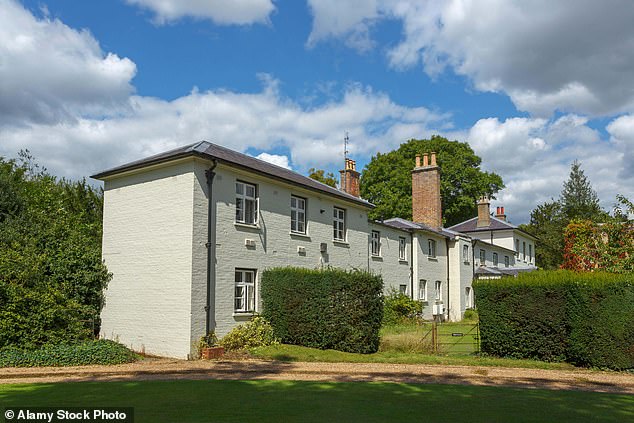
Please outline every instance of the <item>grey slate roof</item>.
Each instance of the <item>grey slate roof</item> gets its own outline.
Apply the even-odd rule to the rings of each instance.
[[[453,239],[457,233],[448,230],[443,228],[434,228],[421,223],[413,222],[405,219],[399,218],[391,218],[379,223],[392,227],[403,230],[413,231],[416,230],[421,230],[434,233],[438,235],[442,236],[446,238]]]
[[[92,178],[100,180],[120,173],[174,160],[185,157],[194,156],[210,160],[216,160],[220,163],[248,170],[268,177],[340,198],[372,209],[374,205],[367,201],[326,185],[293,171],[206,141],[202,141],[197,143],[185,146],[106,170],[91,176]]]
[[[478,228],[477,225],[478,218],[476,217],[470,219],[453,226],[448,229],[462,233],[486,231],[513,230],[521,232],[530,238],[537,239],[536,237],[522,230],[517,226],[492,216],[490,218],[490,225],[485,227]]]

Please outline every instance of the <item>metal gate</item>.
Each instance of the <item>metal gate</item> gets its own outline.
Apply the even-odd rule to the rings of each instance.
[[[429,322],[424,324],[426,329],[423,336],[424,340],[430,342],[433,354],[450,355],[465,355],[478,354],[480,351],[480,340],[479,327],[478,323]]]

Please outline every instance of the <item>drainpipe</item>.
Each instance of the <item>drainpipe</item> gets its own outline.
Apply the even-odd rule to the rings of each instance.
[[[207,186],[208,203],[207,236],[207,241],[206,245],[207,251],[207,276],[206,299],[205,313],[206,317],[206,325],[205,334],[209,334],[211,330],[211,314],[210,316],[212,288],[215,284],[215,224],[213,210],[213,180],[216,174],[214,171],[217,165],[217,161],[214,159],[210,168],[205,171]]]
[[[410,270],[411,292],[411,299],[414,300],[414,267],[413,269],[414,263],[414,232],[410,230]]]
[[[445,242],[446,246],[446,257],[447,279],[447,294],[448,298],[447,305],[447,320],[451,319],[450,318],[450,273],[449,246],[449,242],[446,238]]]

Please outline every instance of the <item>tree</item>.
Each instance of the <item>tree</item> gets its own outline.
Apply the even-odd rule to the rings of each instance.
[[[338,187],[337,186],[337,180],[334,174],[330,172],[326,173],[323,169],[310,168],[308,176],[312,179],[318,181],[334,188]]]
[[[494,173],[485,172],[480,169],[481,159],[476,155],[468,144],[449,140],[439,136],[433,136],[428,140],[410,140],[400,145],[398,149],[385,154],[376,154],[364,169],[361,176],[361,196],[377,206],[369,215],[373,219],[398,217],[412,219],[412,206],[411,195],[412,181],[411,172],[415,165],[415,155],[427,152],[436,152],[438,164],[441,170],[441,191],[444,225],[449,226],[474,217],[477,213],[476,199],[485,194],[492,196],[504,187],[501,177]]]
[[[21,153],[21,164],[0,157],[0,190],[3,198],[0,210],[0,347],[11,345],[33,348],[50,343],[67,342],[91,336],[93,322],[98,326],[98,316],[104,302],[103,291],[110,277],[101,259],[102,205],[102,192],[88,185],[85,180],[75,182],[57,179],[36,166],[31,157]]]
[[[552,200],[536,207],[531,213],[530,223],[521,228],[539,238],[539,247],[536,252],[536,261],[539,266],[545,269],[558,269],[564,261],[564,231],[571,221],[581,219],[597,223],[605,221],[608,215],[600,207],[598,197],[584,173],[579,162],[575,160],[572,164],[568,180],[564,182],[560,196],[558,200]]]

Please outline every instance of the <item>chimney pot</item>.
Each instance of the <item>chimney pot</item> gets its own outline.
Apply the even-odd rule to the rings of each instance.
[[[423,167],[424,167],[428,166],[429,162],[428,161],[428,155],[429,154],[425,153],[423,155]]]
[[[436,160],[436,154],[435,152],[431,152],[431,166],[435,166],[437,165]]]
[[[420,167],[421,165],[421,159],[420,161],[421,157],[420,154],[417,154],[416,156],[415,167]]]

